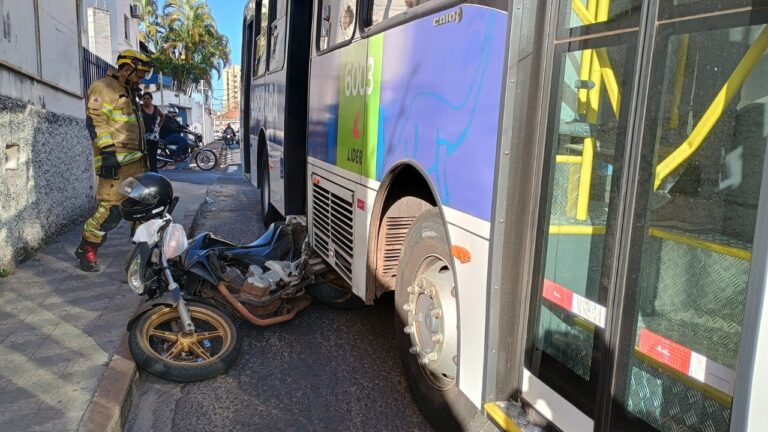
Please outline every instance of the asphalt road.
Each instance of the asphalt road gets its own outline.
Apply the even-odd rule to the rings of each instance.
[[[386,431],[432,431],[416,408],[407,388],[395,347],[394,314],[391,297],[385,297],[372,306],[352,311],[340,311],[316,303],[287,323],[262,329],[246,323],[239,324],[243,342],[241,355],[234,367],[224,375],[205,382],[186,384],[168,382],[141,372],[125,431],[295,431],[348,431],[363,430]],[[209,174],[191,171],[183,173],[171,173],[172,180],[181,187],[208,185],[211,177],[215,182],[209,190],[210,201],[200,216],[200,226],[221,236],[243,242],[255,239],[262,229],[258,214],[258,194],[238,172]]]

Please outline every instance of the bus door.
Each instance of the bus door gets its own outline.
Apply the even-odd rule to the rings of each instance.
[[[488,379],[486,397],[496,400],[518,392],[517,405],[534,409],[545,421],[564,431],[663,430],[744,430],[746,409],[734,403],[741,392],[749,391],[751,365],[741,355],[751,353],[759,308],[750,306],[747,299],[764,296],[764,261],[753,264],[753,247],[764,248],[765,239],[756,239],[756,228],[766,224],[765,151],[768,140],[768,11],[737,0],[716,2],[561,0],[544,13],[557,23],[540,42],[544,94],[539,96],[539,120],[528,125],[540,139],[540,150],[531,156],[530,141],[510,142],[512,155],[542,167],[528,172],[541,180],[529,181],[531,197],[539,196],[538,206],[523,218],[510,207],[497,219],[535,224],[537,234],[528,237],[527,261],[519,243],[505,243],[492,266],[512,266],[516,256],[531,263],[525,288],[508,285],[491,299],[519,299],[527,309],[507,302],[507,313],[520,312],[519,320],[504,318],[504,301],[494,318],[524,332],[492,328],[488,354],[496,376],[506,376],[513,386]],[[497,350],[506,345],[505,358],[517,358],[518,371],[505,372]],[[513,173],[498,184],[511,197],[508,184],[527,184]],[[532,93],[527,101],[514,100],[507,109],[531,108]],[[503,272],[496,272],[491,281],[504,287]],[[514,238],[525,239],[526,224],[520,223],[517,234]],[[519,341],[508,342],[517,333]]]
[[[251,16],[244,24],[243,31],[242,64],[247,66],[241,68],[242,73],[241,80],[241,109],[240,124],[242,156],[242,162],[243,170],[246,176],[250,177],[251,171],[251,156],[253,143],[258,143],[258,134],[254,139],[251,127],[251,87],[252,71],[251,67],[253,54],[255,18]]]

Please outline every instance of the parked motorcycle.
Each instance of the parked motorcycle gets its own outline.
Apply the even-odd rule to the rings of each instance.
[[[322,301],[342,307],[355,301],[362,303],[348,289],[340,288],[334,272],[327,267],[323,260],[312,253],[306,233],[306,224],[303,217],[289,217],[287,221],[274,224],[255,242],[239,246],[206,232],[188,241],[181,225],[173,223],[171,212],[178,199],[167,192],[171,187],[167,179],[157,174],[147,173],[124,181],[120,190],[129,197],[121,206],[125,219],[142,222],[132,237],[136,245],[125,266],[129,288],[149,299],[131,319],[128,325],[130,350],[138,366],[155,375],[170,380],[184,382],[204,380],[225,372],[234,362],[239,352],[240,340],[237,330],[229,316],[235,316],[258,326],[269,326],[290,320],[311,304],[310,291],[319,295]]]
[[[218,163],[218,158],[215,152],[211,149],[203,148],[201,134],[191,134],[194,139],[188,140],[188,148],[186,152],[182,151],[175,146],[162,139],[158,139],[158,168],[162,169],[170,163],[178,163],[190,160],[194,160],[198,167],[202,170],[208,171],[214,169]]]

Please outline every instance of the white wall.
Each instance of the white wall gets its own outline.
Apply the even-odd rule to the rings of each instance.
[[[0,15],[3,19],[0,25],[0,96],[6,96],[45,109],[84,119],[84,108],[82,102],[80,52],[77,9],[75,1],[47,0],[38,0],[39,8],[36,12],[33,1],[0,1]],[[39,42],[37,33],[39,27]]]

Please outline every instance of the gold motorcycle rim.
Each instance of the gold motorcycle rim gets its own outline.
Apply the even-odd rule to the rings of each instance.
[[[144,350],[166,361],[181,365],[198,366],[215,361],[228,351],[234,340],[234,336],[226,322],[216,314],[207,309],[190,305],[189,310],[192,321],[195,325],[196,331],[191,333],[174,330],[182,327],[181,321],[177,309],[168,307],[157,310],[146,320],[139,333],[139,343]]]

